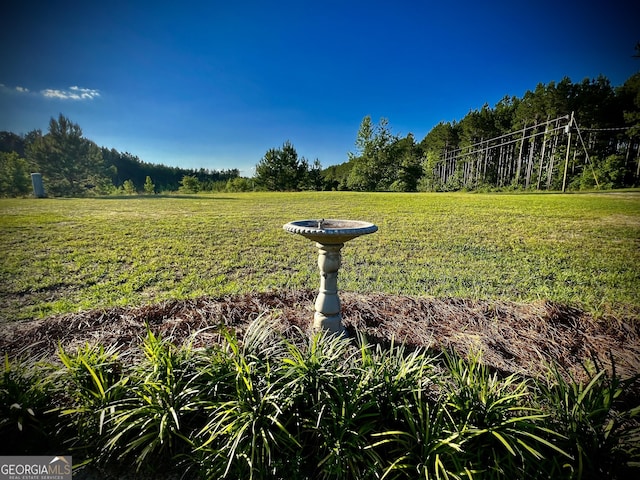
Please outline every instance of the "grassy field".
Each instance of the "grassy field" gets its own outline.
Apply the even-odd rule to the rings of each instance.
[[[303,238],[283,232],[282,225],[291,220],[309,218],[347,218],[371,221],[379,226],[379,231],[346,244],[338,283],[342,290],[426,296],[508,300],[526,302],[543,298],[583,308],[596,315],[637,316],[640,311],[640,192],[589,194],[399,194],[383,193],[312,192],[306,193],[252,193],[203,196],[67,199],[0,199],[0,322],[37,318],[85,309],[151,303],[166,299],[318,287],[315,245]]]

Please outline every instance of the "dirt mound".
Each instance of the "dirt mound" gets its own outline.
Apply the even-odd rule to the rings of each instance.
[[[554,362],[577,376],[581,375],[583,362],[593,360],[610,370],[613,361],[618,375],[625,378],[640,374],[640,321],[595,320],[585,312],[563,305],[545,301],[528,304],[505,302],[426,298],[341,292],[344,322],[352,335],[358,330],[376,343],[402,342],[411,347],[423,346],[435,350],[454,350],[463,355],[473,351],[482,351],[484,362],[503,372],[515,372],[536,376],[543,372],[545,364]],[[15,355],[27,355],[35,357],[54,357],[59,342],[69,351],[87,343],[118,344],[123,354],[135,357],[140,338],[145,335],[147,323],[154,332],[182,341],[192,337],[196,345],[209,345],[220,341],[221,327],[231,327],[241,337],[251,321],[261,316],[270,315],[285,334],[292,324],[307,330],[313,313],[314,291],[304,290],[173,301],[133,308],[115,308],[55,316],[43,320],[0,325],[0,351]]]

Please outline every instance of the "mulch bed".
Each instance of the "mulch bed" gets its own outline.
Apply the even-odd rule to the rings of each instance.
[[[343,320],[350,334],[354,336],[356,330],[367,336],[370,342],[386,344],[402,342],[410,348],[424,347],[437,351],[455,351],[462,355],[480,351],[484,362],[502,372],[513,372],[533,376],[542,375],[548,363],[554,362],[579,379],[585,361],[594,360],[602,367],[611,369],[613,360],[617,374],[624,379],[640,374],[640,321],[634,318],[622,319],[596,319],[578,309],[547,301],[523,304],[509,302],[456,299],[444,299],[341,292]],[[58,343],[70,352],[87,343],[120,346],[121,356],[135,357],[141,338],[146,335],[146,324],[155,333],[170,336],[177,342],[191,339],[197,346],[219,343],[223,326],[232,328],[240,338],[250,323],[258,317],[269,315],[284,334],[294,325],[307,332],[313,315],[314,290],[300,290],[169,301],[140,307],[125,308],[121,307],[54,316],[47,319],[0,325],[0,352],[37,358],[47,357],[55,358]]]

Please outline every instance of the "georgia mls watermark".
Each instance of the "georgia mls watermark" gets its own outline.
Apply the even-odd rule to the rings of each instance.
[[[0,480],[72,480],[72,456],[0,456]]]

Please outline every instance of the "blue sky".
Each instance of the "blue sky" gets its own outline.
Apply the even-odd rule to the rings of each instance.
[[[437,122],[459,120],[470,110],[497,103],[506,94],[520,96],[540,83],[556,82],[567,76],[576,82],[603,74],[617,87],[640,68],[640,60],[632,58],[635,44],[640,40],[640,10],[623,0],[581,2],[559,1],[375,1],[188,1],[61,1],[9,0],[2,9],[4,18],[0,36],[0,129],[23,134],[38,127],[46,132],[50,118],[62,113],[81,126],[85,136],[99,145],[135,154],[145,161],[185,167],[217,169],[238,168],[247,177],[267,150],[291,140],[299,154],[312,161],[318,158],[324,167],[347,161],[363,116],[388,119],[393,132],[403,136],[410,132],[420,141]]]

